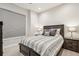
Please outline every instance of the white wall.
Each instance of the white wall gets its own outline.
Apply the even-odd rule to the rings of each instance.
[[[72,26],[70,25],[78,26],[79,24],[79,4],[72,3],[70,4],[64,4],[59,6],[47,11],[40,14],[39,19],[39,23],[42,25],[47,25],[60,24],[65,24],[65,37],[70,37],[69,34],[71,33],[67,32],[67,26]],[[75,35],[75,38],[77,36],[78,38],[79,34],[79,30]],[[78,29],[77,28],[77,30],[78,30]]]
[[[27,13],[26,25],[26,35],[27,37],[30,36],[31,32],[31,13],[29,9]]]
[[[35,12],[31,11],[31,35],[34,35],[37,29],[36,26],[38,26],[38,14]]]

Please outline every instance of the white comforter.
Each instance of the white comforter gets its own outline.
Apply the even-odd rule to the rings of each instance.
[[[25,40],[21,40],[21,43],[31,48],[35,51],[42,56],[53,56],[57,54],[61,47],[64,41],[61,35],[51,36],[47,36],[39,35],[41,36],[36,36],[30,37]]]

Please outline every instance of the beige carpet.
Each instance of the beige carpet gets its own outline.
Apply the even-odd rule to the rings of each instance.
[[[3,56],[22,56],[24,55],[20,53],[19,50],[19,46],[17,45],[18,46],[9,47],[4,49]],[[63,52],[61,56],[79,56],[79,53],[74,52],[69,50],[63,49]]]
[[[65,49],[64,48],[62,55],[60,56],[79,56],[79,53],[72,51]]]
[[[17,45],[18,46],[9,47],[4,49],[3,52],[3,56],[22,56],[24,55],[20,53],[19,50],[19,46]]]

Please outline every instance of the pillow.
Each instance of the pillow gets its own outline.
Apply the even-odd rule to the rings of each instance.
[[[45,32],[44,34],[45,36],[49,36],[50,34],[50,32]]]
[[[55,28],[53,29],[44,29],[44,30],[42,35],[49,36],[55,36],[56,34],[60,34],[60,30],[62,29],[58,28]]]
[[[55,29],[50,29],[50,36],[55,36],[56,35],[56,31],[58,30]]]
[[[50,33],[49,29],[44,29],[44,31],[42,35],[49,36],[50,34]]]
[[[57,30],[56,34],[60,34],[60,30],[62,29],[57,29]]]

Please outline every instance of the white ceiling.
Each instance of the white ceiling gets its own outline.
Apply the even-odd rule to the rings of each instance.
[[[16,5],[25,9],[30,9],[31,10],[39,13],[47,10],[55,7],[62,4],[63,3],[15,3]]]

